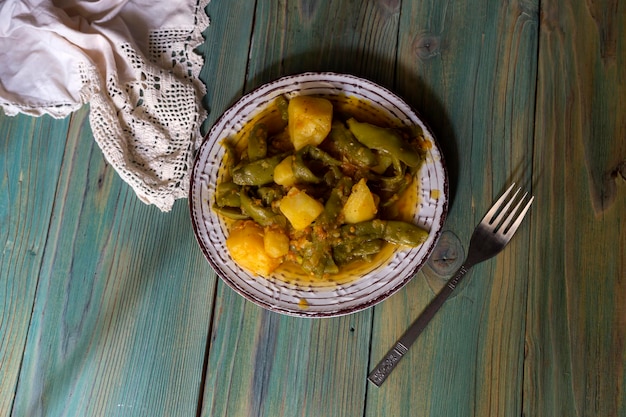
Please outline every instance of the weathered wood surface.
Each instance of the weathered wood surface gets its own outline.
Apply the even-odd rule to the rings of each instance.
[[[524,393],[524,413],[530,415],[626,416],[626,109],[626,70],[624,66],[626,55],[626,3],[610,1],[588,2],[553,1],[543,4],[539,49],[537,111],[533,158],[534,192],[542,203],[536,206],[531,234],[543,236],[531,241],[530,250]]]
[[[19,374],[1,388],[8,404],[2,414],[19,416],[140,414],[144,415],[177,414],[192,415],[197,408],[215,281],[214,275],[205,264],[195,247],[185,204],[178,204],[170,215],[165,215],[139,202],[128,186],[123,183],[106,163],[91,137],[84,108],[68,119],[65,130],[50,138],[22,138],[27,143],[56,143],[63,157],[43,176],[54,202],[32,210],[47,221],[45,229],[32,237],[33,243],[26,239],[20,246],[40,255],[33,273],[7,271],[8,283],[30,283],[37,290],[20,299],[13,296],[4,298],[24,307],[28,312],[26,323],[17,329],[28,330],[27,338],[15,342],[10,346],[20,354],[10,360],[19,365]],[[33,153],[31,165],[36,166],[55,155]],[[23,190],[24,197],[16,193],[15,200],[28,202],[27,193]],[[45,239],[38,249],[29,248],[36,240]],[[3,315],[8,318],[19,317],[8,311]],[[10,170],[14,167],[8,162],[5,169]],[[27,229],[27,237],[36,231]],[[21,143],[15,136],[10,142]],[[16,210],[12,215],[21,218]]]
[[[0,393],[0,415],[9,415],[16,387],[31,318],[35,295],[54,204],[57,180],[62,162],[68,125],[67,121],[54,121],[49,118],[34,119],[22,116],[10,120],[0,114],[0,164],[2,175],[0,182],[0,240],[2,247],[0,258]]]
[[[365,382],[367,373],[430,300],[441,280],[427,268],[391,299],[371,309],[344,317],[320,320],[297,319],[268,312],[244,300],[216,278],[196,246],[184,200],[166,215],[140,203],[105,161],[90,135],[86,107],[64,120],[0,117],[0,225],[2,250],[0,268],[0,416],[128,415],[225,416],[626,416],[626,142],[625,5],[617,1],[586,2],[481,0],[473,3],[400,1],[212,1],[207,10],[212,19],[202,51],[206,60],[201,76],[208,86],[205,102],[211,111],[205,129],[244,92],[281,75],[312,70],[332,70],[364,76],[395,90],[424,116],[439,138],[450,174],[452,203],[446,227],[465,244],[478,220],[507,183],[517,181],[537,195],[531,215],[508,248],[496,258],[474,268],[381,389]]]

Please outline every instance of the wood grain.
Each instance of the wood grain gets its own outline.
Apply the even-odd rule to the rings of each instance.
[[[24,116],[8,117],[0,112],[0,197],[0,243],[2,247],[0,258],[0,390],[0,416],[9,415],[12,406],[34,301],[50,221],[65,144],[63,139],[66,135],[68,120],[56,121],[48,117],[37,119]]]
[[[432,127],[442,146],[450,174],[452,204],[446,226],[466,245],[475,226],[495,199],[512,179],[530,189],[532,170],[532,154],[538,24],[538,4],[530,2],[501,3],[486,1],[471,4],[403,2],[401,12],[397,91],[416,107]],[[522,408],[524,332],[526,316],[527,272],[529,225],[528,219],[510,245],[496,258],[475,267],[457,295],[445,305],[383,387],[368,392],[367,415],[413,415],[456,416],[519,415]],[[403,292],[375,309],[371,360],[376,362],[423,309],[434,295],[421,272]]]
[[[362,411],[366,385],[366,369],[363,362],[367,354],[370,329],[370,316],[366,312],[339,318],[314,320],[289,317],[266,311],[248,302],[225,286],[221,286],[218,294],[211,345],[202,415],[209,416],[279,416],[360,415]]]
[[[184,204],[177,204],[173,212],[167,215],[141,203],[105,162],[102,154],[93,141],[87,123],[88,108],[83,108],[72,116],[67,136],[67,143],[38,286],[13,412],[17,416],[138,414],[143,415],[194,414],[199,400],[203,360],[211,311],[214,276],[202,261],[192,236],[187,209]]]
[[[249,49],[254,15],[254,8],[251,2],[237,1],[230,1],[226,7],[215,2],[208,3],[207,13],[211,18],[212,22],[205,32],[206,42],[197,49],[206,59],[200,74],[200,77],[207,87],[207,93],[204,102],[210,113],[203,127],[206,132],[212,125],[245,91]]]
[[[330,71],[345,72],[369,78],[391,88],[394,80],[395,54],[397,46],[399,7],[399,2],[381,1],[343,1],[330,4],[320,1],[279,1],[277,2],[259,2],[256,13],[253,44],[250,54],[248,89],[283,75],[309,71]]]
[[[536,134],[534,153],[534,179],[537,196],[544,204],[538,205],[532,233],[541,237],[532,241],[528,315],[524,407],[526,415],[626,416],[626,318],[626,273],[624,259],[626,192],[620,166],[626,158],[626,128],[623,121],[626,96],[623,61],[626,54],[621,40],[625,39],[626,9],[622,3],[607,1],[578,3],[552,1],[543,3],[539,57]]]

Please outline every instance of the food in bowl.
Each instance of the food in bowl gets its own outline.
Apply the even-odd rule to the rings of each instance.
[[[313,95],[296,95],[290,98],[279,95],[235,136],[222,138],[226,153],[222,163],[225,171],[216,187],[212,208],[229,223],[229,233],[225,243],[232,259],[242,267],[256,275],[268,277],[277,269],[298,270],[297,276],[307,275],[313,280],[331,282],[336,279],[344,281],[356,266],[390,258],[394,251],[392,247],[418,247],[426,241],[429,232],[411,221],[415,213],[417,190],[416,176],[431,145],[418,125],[403,126],[399,121],[362,111],[369,105],[357,100],[332,101],[325,97]]]
[[[448,180],[443,157],[433,134],[420,116],[401,98],[387,89],[368,80],[351,75],[327,72],[309,72],[282,77],[261,85],[241,97],[215,121],[196,155],[190,181],[189,202],[191,221],[199,247],[212,269],[226,285],[246,299],[265,309],[284,314],[308,318],[332,317],[354,313],[379,303],[394,294],[411,280],[428,259],[441,233],[448,206]],[[264,121],[271,130],[279,131],[284,124],[275,103],[280,96],[289,100],[299,96],[322,97],[332,101],[334,112],[352,115],[357,120],[384,127],[421,130],[424,138],[424,160],[416,171],[411,185],[396,204],[403,220],[412,223],[429,232],[424,244],[411,248],[402,248],[395,245],[386,245],[380,253],[369,262],[355,262],[343,267],[340,273],[320,278],[307,274],[294,262],[284,262],[266,278],[261,278],[235,262],[226,243],[236,221],[218,214],[214,209],[217,187],[229,175],[226,168],[227,147],[222,146],[226,137],[240,153],[244,150],[246,137],[256,122]],[[271,120],[281,124],[273,126]]]

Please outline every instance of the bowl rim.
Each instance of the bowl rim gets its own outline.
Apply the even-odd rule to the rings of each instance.
[[[309,71],[282,76],[260,84],[242,95],[226,108],[213,124],[196,150],[192,167],[188,195],[188,204],[195,238],[205,258],[216,275],[233,290],[245,299],[267,310],[294,317],[317,318],[335,317],[352,314],[372,307],[395,294],[410,282],[421,269],[430,257],[440,238],[449,211],[449,176],[444,156],[438,141],[432,129],[419,112],[398,94],[383,86],[369,79],[347,73],[328,71]],[[195,190],[198,185],[196,180],[198,171],[201,167],[199,162],[202,149],[213,135],[215,131],[234,110],[259,91],[271,85],[280,83],[297,77],[319,77],[321,82],[330,77],[339,77],[349,79],[359,83],[369,84],[389,96],[397,100],[415,115],[424,126],[438,151],[438,160],[443,173],[441,194],[443,195],[443,202],[441,206],[441,212],[430,246],[420,261],[413,263],[402,279],[397,281],[392,287],[373,298],[368,299],[351,306],[341,307],[335,310],[310,312],[304,309],[294,310],[283,308],[251,294],[223,274],[220,266],[209,253],[204,243],[200,238],[198,223],[203,219],[198,219],[194,207],[194,200]]]

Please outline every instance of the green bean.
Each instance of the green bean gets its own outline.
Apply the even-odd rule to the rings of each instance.
[[[273,182],[274,169],[284,158],[284,153],[245,164],[240,164],[233,169],[232,175],[234,184],[249,186],[259,186],[269,184]]]
[[[410,185],[413,179],[413,177],[408,173],[403,176],[402,180],[398,180],[393,188],[388,184],[385,186],[387,187],[385,191],[381,193],[381,197],[386,200],[380,204],[382,208],[388,207],[398,201],[402,195]]]
[[[330,254],[325,254],[325,256],[321,257],[315,264],[312,260],[312,258],[305,258],[301,266],[307,272],[318,277],[321,277],[326,274],[336,274],[339,272],[339,268]]]
[[[340,166],[341,162],[332,157],[328,154],[315,146],[307,145],[295,153],[295,156],[292,163],[292,168],[295,178],[301,183],[308,183],[317,184],[323,181],[315,175],[308,166],[304,159],[305,156],[318,161],[332,169],[331,172],[334,178],[336,170],[333,170],[332,168]]]
[[[326,274],[336,274],[339,272],[339,268],[334,259],[331,253],[330,252],[326,259],[326,262],[324,272]]]
[[[428,236],[428,232],[420,227],[412,223],[400,221],[393,221],[389,220],[387,223],[383,237],[386,241],[400,245],[403,245],[413,247],[419,246],[425,242]]]
[[[341,213],[343,207],[351,191],[353,182],[350,177],[342,177],[331,191],[330,195],[325,204],[324,210],[315,222],[319,224],[328,227],[336,223],[336,220]]]
[[[370,236],[372,238],[382,238],[384,235],[386,225],[386,221],[377,219],[369,221],[367,221],[354,224],[346,224],[341,227],[342,238],[347,239],[355,236],[358,237]]]
[[[225,165],[227,173],[232,176],[232,173],[235,167],[239,162],[238,154],[235,149],[233,145],[225,140],[222,142],[222,146],[225,148],[226,154],[226,160]]]
[[[240,207],[240,186],[231,182],[224,182],[218,184],[216,188],[215,199],[217,206],[222,207]]]
[[[300,253],[302,260],[301,265],[304,270],[310,274],[320,276],[323,272],[324,265],[322,262],[325,257],[324,251],[325,249],[322,244],[314,239],[311,239],[305,246],[301,248]]]
[[[303,248],[301,255],[302,255],[302,260],[301,267],[307,272],[318,277],[320,277],[326,274],[334,274],[339,271],[338,267],[333,258],[332,253],[332,248],[329,240],[318,237],[320,236],[313,235],[311,242]]]
[[[331,156],[319,148],[311,145],[306,145],[296,153],[302,155],[306,155],[313,159],[317,160],[328,166],[340,166],[341,162]]]
[[[235,220],[245,220],[251,217],[244,213],[238,208],[230,207],[220,207],[214,204],[213,209],[219,214],[225,217]]]
[[[248,137],[248,141],[247,150],[248,158],[251,162],[267,157],[267,143],[268,131],[266,125],[262,123],[256,123],[252,129]]]
[[[374,178],[380,190],[389,194],[399,193],[407,187],[411,179],[411,175],[406,173],[405,167],[396,157],[391,157],[394,175],[392,176],[378,176]]]
[[[354,238],[341,243],[333,248],[333,257],[338,264],[343,265],[358,259],[369,259],[380,252],[384,243],[384,239],[374,239],[370,240],[367,238]]]
[[[384,174],[387,170],[393,163],[393,159],[388,153],[384,152],[378,152],[375,154],[377,163],[370,169],[374,172],[378,174]]]
[[[258,188],[257,193],[264,205],[269,206],[275,201],[278,200],[284,196],[284,192],[282,187],[263,186]]]
[[[361,123],[352,118],[347,121],[349,130],[353,133],[357,140],[369,148],[389,153],[411,167],[416,167],[423,161],[418,152],[414,149],[393,129],[384,128],[367,123]]]
[[[322,276],[326,268],[326,261],[328,257],[325,246],[318,242],[313,242],[303,253],[303,260],[301,265],[304,270],[309,273],[318,277]]]
[[[371,184],[372,189],[381,199],[380,207],[384,208],[393,205],[412,182],[414,173],[404,164],[396,158],[389,156],[393,169],[393,175],[389,176],[385,175],[375,175],[371,172],[368,176],[369,184]]]
[[[341,179],[345,177],[341,169],[337,166],[330,166],[328,170],[324,175],[323,180],[328,187],[332,187],[338,183]]]
[[[303,153],[297,152],[292,160],[292,170],[295,177],[299,183],[310,183],[317,184],[321,182],[321,179],[316,176],[306,164],[303,158]]]
[[[388,242],[400,245],[415,247],[421,245],[426,239],[428,235],[427,231],[414,224],[407,222],[391,220],[381,220],[378,219],[350,225],[345,225],[341,227],[342,238],[347,239],[355,237],[368,237],[371,239],[381,238]]]
[[[241,193],[241,208],[243,213],[248,215],[261,226],[268,226],[273,225],[286,226],[286,219],[281,215],[274,212],[269,208],[257,203],[255,200],[248,196],[245,191]]]
[[[276,99],[275,103],[281,115],[281,119],[286,123],[288,122],[288,103],[287,99],[283,96],[281,95],[276,98]]]
[[[258,223],[263,226],[269,225],[271,220],[275,214],[272,210],[261,205],[256,203],[252,198],[248,196],[246,192],[242,192],[240,196],[241,200],[241,208],[243,212],[249,215],[252,219]]]
[[[328,138],[334,145],[337,151],[351,163],[360,166],[373,166],[377,163],[377,159],[372,150],[357,141],[353,134],[347,129],[343,123],[339,121],[332,122],[332,127]]]

